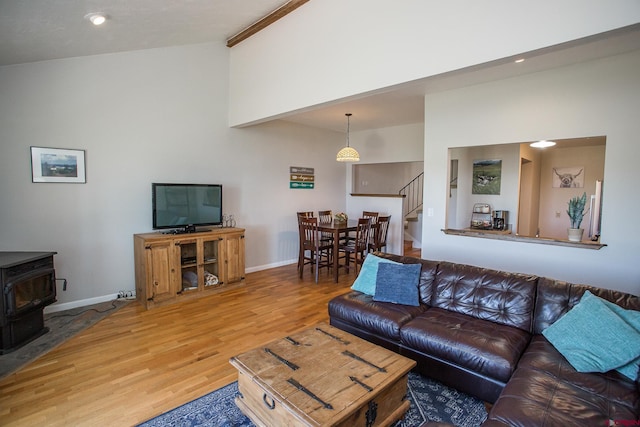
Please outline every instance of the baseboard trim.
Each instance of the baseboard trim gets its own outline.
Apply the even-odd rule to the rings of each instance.
[[[113,300],[118,298],[118,293],[116,293],[107,295],[64,303],[55,303],[44,308],[44,313],[52,313],[77,308]],[[297,259],[287,260],[275,263],[252,267],[245,269],[246,273],[250,273],[288,265],[297,263]]]
[[[117,299],[118,295],[117,293],[113,294],[97,297],[80,300],[64,303],[56,303],[48,306],[44,308],[44,313],[52,313],[71,309],[75,308],[82,307],[112,300]]]
[[[289,260],[287,260],[275,263],[258,266],[254,267],[246,268],[246,273],[250,273],[269,269],[283,266],[297,263],[297,258]]]

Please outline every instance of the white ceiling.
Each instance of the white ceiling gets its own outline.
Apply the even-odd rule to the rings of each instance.
[[[286,0],[6,0],[0,0],[0,66],[55,59],[208,42],[223,42],[284,4]],[[569,43],[519,55],[528,59],[523,63],[515,65],[513,57],[377,91],[282,115],[278,118],[311,126],[342,131],[346,128],[345,112],[353,113],[351,127],[352,131],[423,122],[423,94],[501,79],[640,49],[640,23],[632,27]],[[84,16],[93,12],[107,13],[108,21],[100,27],[92,26]]]
[[[0,65],[4,65],[73,57],[215,41],[224,41],[284,4],[287,0],[0,0]],[[108,15],[108,21],[101,26],[95,28],[85,17],[88,13],[102,12]]]

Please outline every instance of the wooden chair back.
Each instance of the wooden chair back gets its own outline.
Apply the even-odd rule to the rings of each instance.
[[[381,251],[383,247],[386,247],[387,243],[386,244],[387,239],[388,229],[390,221],[390,215],[383,216],[379,216],[378,221],[373,230],[373,237],[369,246],[369,251]]]
[[[333,218],[333,215],[331,210],[325,210],[321,211],[318,211],[318,214],[319,222],[324,223],[328,223],[332,222]]]
[[[305,264],[311,264],[311,269],[315,270],[315,281],[318,282],[318,275],[320,267],[330,267],[331,255],[331,250],[332,246],[320,241],[318,229],[318,217],[299,217],[300,246],[300,257],[298,265],[299,271],[299,277],[302,277]]]
[[[354,238],[349,240],[344,244],[340,245],[340,250],[344,252],[345,263],[343,265],[348,272],[350,269],[351,254],[353,254],[356,274],[358,273],[359,266],[363,264],[365,258],[369,247],[369,241],[371,237],[371,218],[360,218],[357,225]]]
[[[355,252],[365,252],[368,250],[368,246],[371,235],[371,218],[360,218],[357,225],[354,243]]]
[[[362,218],[369,219],[371,219],[371,225],[376,224],[379,216],[379,213],[377,212],[367,211],[363,211],[362,216]]]
[[[314,216],[314,215],[313,211],[305,211],[303,212],[297,212],[297,217],[298,219],[303,218],[309,218]]]

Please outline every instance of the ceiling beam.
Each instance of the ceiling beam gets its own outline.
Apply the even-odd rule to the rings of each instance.
[[[270,25],[309,1],[310,0],[290,0],[285,4],[253,24],[227,40],[226,46],[230,48]]]

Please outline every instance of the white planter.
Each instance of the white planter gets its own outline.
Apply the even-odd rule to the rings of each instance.
[[[567,230],[568,236],[568,240],[574,242],[579,242],[583,239],[582,238],[584,232],[584,229],[580,228],[581,229],[568,228]]]

